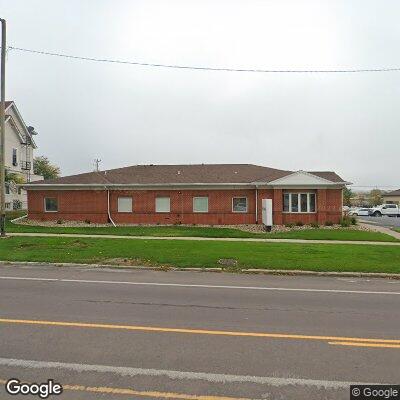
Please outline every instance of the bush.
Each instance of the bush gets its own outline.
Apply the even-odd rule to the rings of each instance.
[[[353,225],[357,222],[355,218],[353,217],[351,218],[347,216],[344,216],[340,221],[340,225],[343,227],[350,227],[348,226]]]
[[[340,221],[340,225],[343,227],[349,227],[351,224],[350,220],[349,220],[346,218],[342,218]]]
[[[293,228],[295,226],[294,223],[287,223],[286,222],[285,227],[289,228]]]
[[[56,223],[61,225],[62,223],[63,225],[64,221],[60,219],[59,218],[56,222]]]
[[[14,200],[13,201],[13,210],[21,210],[22,208],[22,202],[20,200],[16,199]]]
[[[296,224],[296,226],[300,226],[299,227],[304,225],[305,224],[301,221],[297,221]]]
[[[319,228],[320,227],[318,223],[317,222],[313,222],[309,225],[313,228]]]
[[[91,220],[87,219],[86,219],[83,221],[87,224],[91,224]]]
[[[325,224],[325,226],[333,226],[334,225],[332,221],[326,221]]]

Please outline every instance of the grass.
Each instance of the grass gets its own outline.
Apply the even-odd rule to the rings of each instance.
[[[0,260],[17,261],[75,262],[88,263],[109,263],[121,259],[128,263],[139,265],[164,265],[180,267],[212,267],[219,266],[218,260],[222,258],[232,258],[238,260],[238,268],[299,269],[319,271],[346,271],[400,273],[400,246],[359,245],[271,243],[204,241],[179,241],[127,239],[77,238],[45,237],[10,237],[5,239],[0,239]]]
[[[21,225],[11,223],[9,219],[16,218],[9,216],[7,221],[6,228],[8,232],[45,233],[64,234],[62,233],[77,234],[88,234],[105,235],[110,234],[124,236],[151,236],[174,237],[197,237],[220,238],[254,238],[324,240],[372,241],[380,241],[384,242],[397,241],[397,239],[389,235],[377,232],[362,231],[350,228],[334,229],[325,229],[313,228],[302,230],[295,230],[287,232],[273,233],[259,233],[245,232],[238,229],[226,228],[186,226],[139,226],[97,227],[66,227],[61,225],[53,227]]]

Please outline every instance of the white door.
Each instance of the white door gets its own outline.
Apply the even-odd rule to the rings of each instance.
[[[272,199],[262,199],[262,223],[268,227],[272,227],[273,225],[272,205]]]

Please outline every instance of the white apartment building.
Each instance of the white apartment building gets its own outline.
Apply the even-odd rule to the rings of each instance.
[[[37,147],[33,138],[36,133],[32,127],[27,126],[13,101],[7,101],[5,108],[5,168],[8,176],[16,175],[25,182],[32,182],[38,180],[43,180],[42,176],[33,174],[33,155],[34,151]],[[6,210],[27,209],[27,192],[12,181],[6,182],[5,193],[5,200]]]

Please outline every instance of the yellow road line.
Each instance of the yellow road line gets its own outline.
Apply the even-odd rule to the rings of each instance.
[[[341,341],[337,342],[328,342],[329,344],[334,345],[350,346],[361,347],[368,347],[387,348],[400,348],[400,344],[396,344],[376,343],[371,343],[351,342],[344,342],[346,341],[340,342]]]
[[[249,332],[212,330],[177,328],[160,327],[127,325],[102,324],[94,323],[71,322],[57,321],[35,320],[6,319],[2,318],[0,323],[19,324],[50,326],[75,327],[82,328],[105,329],[136,331],[150,332],[173,333],[212,335],[244,337],[251,337],[270,338],[283,339],[306,340],[329,341],[354,342],[362,342],[383,343],[400,344],[400,340],[390,339],[362,338],[346,337],[305,335],[295,334],[273,333]]]
[[[194,400],[252,400],[247,398],[241,398],[221,396],[195,395],[169,392],[149,391],[138,391],[133,389],[125,388],[99,387],[94,387],[79,385],[70,385],[66,384],[64,385],[61,383],[63,390],[67,390],[96,393],[118,395],[126,395],[148,397],[164,399],[171,399]],[[6,384],[7,381],[0,379],[0,384]]]

